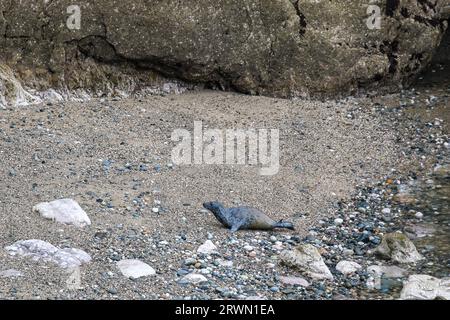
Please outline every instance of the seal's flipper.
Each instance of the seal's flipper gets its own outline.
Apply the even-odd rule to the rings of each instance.
[[[292,223],[290,222],[283,221],[283,219],[278,222],[277,221],[274,225],[274,228],[284,228],[292,230],[296,230],[295,229]]]
[[[237,231],[242,227],[243,223],[241,222],[237,223],[235,223],[235,224],[231,226],[230,230],[231,232],[235,232]]]

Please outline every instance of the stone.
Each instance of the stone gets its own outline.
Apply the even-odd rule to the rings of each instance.
[[[233,267],[233,261],[229,260],[218,259],[216,260],[218,264],[218,265],[225,268],[229,268]]]
[[[285,285],[292,286],[296,286],[307,287],[310,285],[308,281],[306,279],[299,277],[284,276],[280,276],[279,278],[280,282],[284,284]]]
[[[64,269],[77,267],[90,262],[91,258],[87,253],[79,249],[73,248],[67,248],[63,249],[56,247],[49,243],[41,240],[32,239],[30,240],[24,240],[18,241],[12,245],[5,247],[5,251],[12,256],[26,257],[31,259],[34,261],[39,261],[50,262],[55,264]]]
[[[397,266],[390,266],[376,265],[372,265],[368,267],[367,266],[367,271],[369,274],[373,274],[382,276],[388,278],[400,278],[405,277],[408,273],[406,269],[401,268]]]
[[[73,225],[77,227],[84,227],[91,224],[91,222],[85,211],[81,208],[77,202],[71,199],[61,199],[50,202],[46,202],[40,203],[33,207],[33,211],[37,212],[44,218],[53,220],[60,223],[66,224]]]
[[[184,277],[179,280],[179,284],[199,284],[208,281],[206,277],[200,274],[192,273],[185,275]]]
[[[341,218],[337,218],[335,219],[334,220],[334,224],[337,225],[337,226],[342,224],[343,223],[343,219]]]
[[[402,233],[396,232],[386,234],[382,237],[382,241],[380,245],[375,249],[374,253],[381,257],[381,258],[391,260],[400,263],[416,263],[424,258],[420,255],[415,246],[407,236]]]
[[[254,250],[254,248],[253,247],[249,245],[245,245],[244,248],[244,250],[249,252]]]
[[[355,262],[342,260],[344,261],[340,261],[336,266],[336,270],[343,274],[344,275],[348,275],[354,273],[362,268],[362,266]]]
[[[367,280],[366,284],[369,289],[376,289],[380,290],[382,286],[382,279],[394,279],[406,277],[408,272],[404,269],[397,266],[370,265],[372,266],[367,267],[367,272],[369,276],[368,280]]]
[[[17,270],[13,269],[7,269],[9,270],[0,271],[0,278],[13,278],[20,277],[24,276],[23,273]]]
[[[217,252],[217,248],[211,240],[208,240],[203,244],[197,249],[197,253],[206,254],[208,255],[213,253],[216,252]]]
[[[424,215],[422,214],[424,213],[418,212],[415,214],[415,217],[418,219],[422,219]]]
[[[124,276],[129,278],[136,279],[142,277],[155,275],[156,273],[154,269],[152,267],[145,263],[139,260],[133,259],[127,259],[116,262],[119,269]]]
[[[333,276],[328,268],[324,262],[322,257],[318,251],[317,248],[310,244],[301,244],[293,250],[285,250],[281,252],[280,257],[281,262],[288,266],[295,268],[307,276],[313,279],[328,279],[332,280]]]
[[[401,292],[400,297],[401,300],[428,300],[441,299],[450,300],[450,278],[439,279],[428,275],[423,275],[420,274],[416,275],[411,275],[404,284],[404,286]]]

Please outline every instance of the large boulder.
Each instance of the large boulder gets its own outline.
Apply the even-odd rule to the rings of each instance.
[[[125,83],[134,88],[134,81],[149,81],[158,78],[153,72],[150,78],[146,72],[131,79],[123,75],[132,70],[152,70],[167,77],[208,84],[219,87],[235,89],[241,92],[285,97],[298,96],[348,94],[362,89],[383,88],[392,89],[409,82],[430,60],[447,26],[443,12],[449,0],[413,1],[381,0],[373,4],[366,0],[193,0],[188,2],[148,0],[119,1],[115,0],[77,1],[81,13],[79,29],[77,23],[77,9],[70,0],[39,1],[34,2],[9,0],[0,2],[0,59],[14,69],[15,75],[28,85],[40,88],[55,85],[71,89],[86,88],[95,90],[110,89]]]

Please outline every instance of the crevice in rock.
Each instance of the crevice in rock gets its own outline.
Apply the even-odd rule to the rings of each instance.
[[[389,65],[388,70],[389,74],[395,74],[397,70],[398,63],[397,59],[398,59],[397,51],[398,53],[398,46],[399,44],[397,40],[395,40],[391,42],[385,41],[383,43],[380,47],[380,52],[387,55],[389,61]]]
[[[301,36],[303,36],[306,31],[307,24],[306,19],[304,15],[301,11],[299,7],[299,0],[297,0],[293,5],[299,18],[300,27],[299,34]]]
[[[395,12],[398,8],[400,3],[400,0],[387,0],[386,3],[386,15],[389,17],[393,17],[393,16]]]

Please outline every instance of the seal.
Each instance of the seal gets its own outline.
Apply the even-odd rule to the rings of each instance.
[[[218,221],[233,232],[243,229],[266,230],[271,230],[275,228],[284,228],[292,230],[295,230],[292,223],[281,220],[277,222],[269,217],[259,210],[255,208],[245,206],[229,208],[225,208],[221,203],[217,201],[207,202],[203,203],[203,207],[212,212]]]

